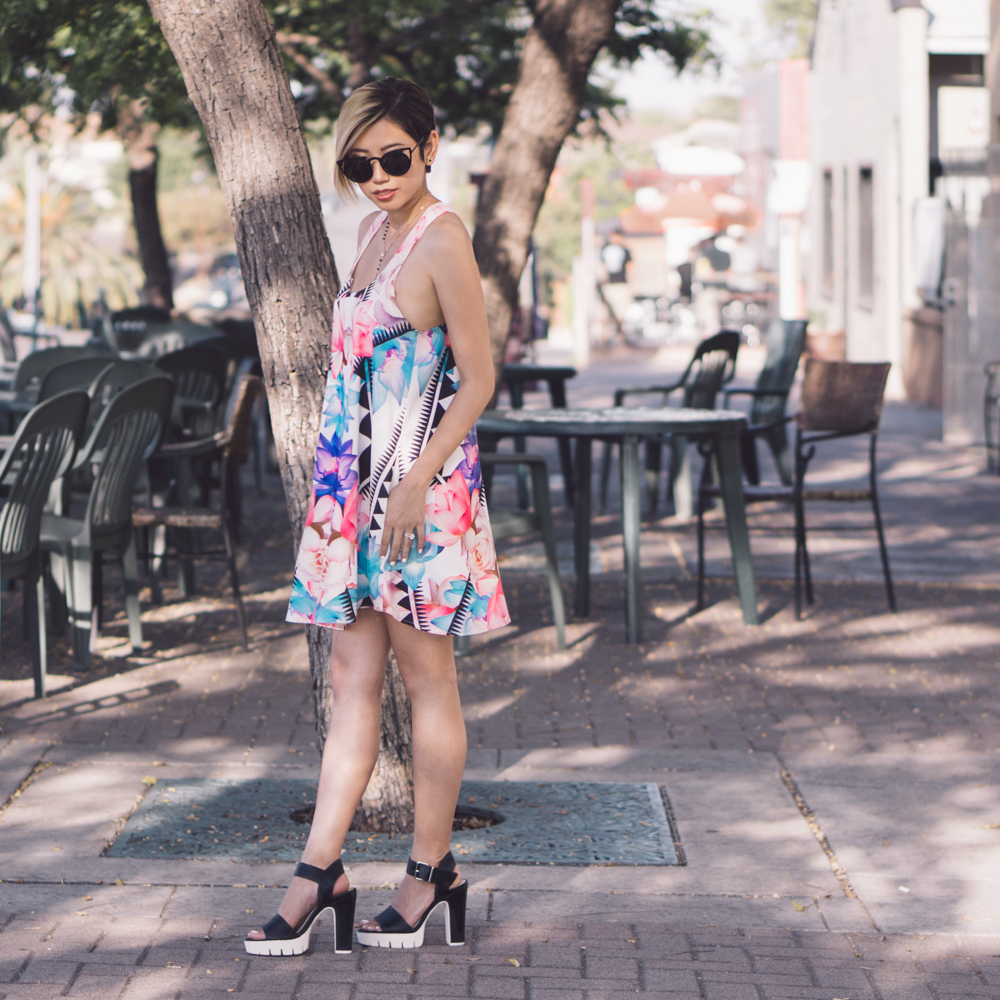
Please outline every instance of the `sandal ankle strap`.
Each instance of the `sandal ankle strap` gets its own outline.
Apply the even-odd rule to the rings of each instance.
[[[334,881],[344,873],[342,859],[337,859],[325,870],[308,864],[303,862],[298,863],[294,872],[294,876],[308,879],[317,883],[321,883],[326,878],[331,877]]]
[[[456,863],[450,850],[436,866],[421,862],[417,862],[410,858],[407,863],[406,873],[418,880],[442,886],[451,886],[455,879],[454,871]]]

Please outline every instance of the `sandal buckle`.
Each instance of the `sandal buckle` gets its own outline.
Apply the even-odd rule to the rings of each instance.
[[[422,862],[412,862],[413,870],[410,874],[417,880],[430,883],[436,870],[433,866]]]

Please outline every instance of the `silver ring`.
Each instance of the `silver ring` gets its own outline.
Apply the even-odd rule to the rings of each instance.
[[[411,541],[415,539],[416,535],[413,533],[403,532],[403,537],[411,540]]]

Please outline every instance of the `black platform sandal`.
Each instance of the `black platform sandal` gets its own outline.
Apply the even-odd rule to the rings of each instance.
[[[409,925],[391,905],[375,918],[381,929],[377,931],[357,930],[358,942],[364,946],[396,948],[416,948],[422,946],[426,921],[432,912],[440,905],[444,904],[448,910],[445,925],[447,945],[456,946],[465,944],[465,921],[468,886],[468,880],[463,880],[453,888],[455,861],[450,851],[436,866],[408,860],[406,873],[421,881],[431,883],[435,886],[434,899],[414,926]]]
[[[341,858],[337,859],[325,870],[300,862],[293,875],[319,883],[316,906],[306,915],[297,928],[293,928],[279,915],[275,915],[263,928],[266,938],[259,940],[246,938],[244,942],[247,953],[263,956],[293,956],[302,954],[309,949],[311,930],[317,918],[328,909],[334,913],[335,954],[349,954],[352,950],[352,938],[357,890],[352,888],[335,896],[332,892],[338,878],[345,873]]]

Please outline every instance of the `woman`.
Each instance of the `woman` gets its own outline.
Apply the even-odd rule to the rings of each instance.
[[[287,620],[332,627],[331,679],[334,705],[323,755],[314,819],[303,857],[275,918],[244,941],[251,954],[299,954],[307,950],[313,921],[326,908],[334,910],[336,952],[350,951],[355,897],[340,859],[341,847],[378,755],[381,696],[387,655],[392,648],[412,705],[415,817],[412,857],[393,904],[357,931],[361,944],[414,948],[422,944],[425,920],[438,904],[446,904],[448,943],[463,944],[467,882],[461,879],[448,846],[466,754],[466,736],[457,687],[451,637],[482,632],[509,624],[481,482],[474,423],[494,393],[494,379],[484,299],[468,233],[459,218],[430,193],[425,182],[439,148],[433,108],[425,92],[412,82],[389,78],[358,87],[344,103],[337,123],[338,192],[351,193],[351,181],[380,209],[361,223],[357,257],[335,303],[331,359],[314,475],[314,494],[299,552]]]

